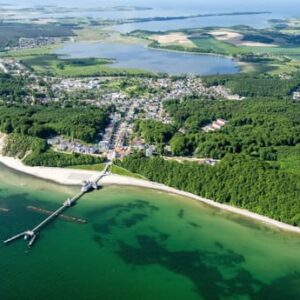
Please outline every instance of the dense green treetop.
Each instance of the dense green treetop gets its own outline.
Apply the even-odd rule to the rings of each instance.
[[[221,85],[225,85],[226,87],[230,88],[233,93],[236,93],[242,96],[251,97],[284,97],[291,96],[294,91],[300,88],[300,74],[298,73],[293,74],[290,79],[281,79],[276,76],[272,76],[265,74],[246,74],[241,74],[214,76],[209,76],[204,78],[204,82],[209,86]]]
[[[23,97],[28,95],[29,93],[28,88],[27,90],[26,85],[29,81],[30,80],[24,77],[14,77],[8,74],[6,74],[0,73],[0,100],[4,101],[15,102],[22,102]]]
[[[0,106],[0,131],[7,133],[12,133],[12,132],[30,136],[44,138],[56,134],[60,134],[72,138],[79,139],[86,142],[93,142],[97,135],[104,130],[109,120],[108,109],[93,108],[84,106],[75,108],[69,107],[62,108],[62,107],[53,105],[47,106],[4,106]]]
[[[294,146],[300,142],[300,104],[289,101],[269,99],[254,99],[250,99],[238,102],[234,101],[210,101],[200,100],[170,101],[165,104],[165,108],[173,118],[177,128],[185,128],[185,134],[177,133],[171,140],[171,145],[176,155],[193,154],[194,152],[201,157],[206,157],[221,158],[228,153],[239,153],[244,152],[248,154],[269,160],[276,159],[273,147],[284,146]],[[200,129],[218,118],[222,118],[230,122],[220,130],[215,132],[205,133]]]
[[[194,163],[180,163],[173,161],[167,161],[160,157],[147,158],[140,154],[135,154],[115,163],[133,172],[140,174],[153,181],[158,182],[214,200],[218,202],[225,203],[244,208],[296,226],[300,226],[300,177],[285,173],[265,162],[243,155],[228,155],[220,163],[215,166],[201,165]]]

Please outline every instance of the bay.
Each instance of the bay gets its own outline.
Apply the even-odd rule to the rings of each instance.
[[[209,207],[193,200],[156,191],[130,187],[108,186],[81,199],[76,206],[66,212],[70,215],[80,217],[88,221],[85,225],[66,222],[58,219],[44,229],[35,245],[30,251],[26,251],[26,243],[21,240],[8,246],[0,245],[0,299],[132,299],[246,299],[299,299],[300,295],[300,242],[299,235],[279,231],[248,219]],[[32,205],[46,209],[55,209],[63,200],[76,192],[79,188],[61,186],[17,173],[0,166],[0,207],[9,209],[9,212],[0,212],[0,239],[32,227],[44,218],[44,216],[28,210],[27,206]]]

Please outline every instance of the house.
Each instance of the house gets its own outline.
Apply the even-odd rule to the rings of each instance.
[[[218,160],[212,159],[207,159],[206,158],[205,163],[211,166],[215,166],[218,162]]]
[[[155,147],[151,145],[147,148],[146,149],[145,153],[146,157],[152,157],[155,149]]]
[[[296,91],[298,92],[294,92],[293,95],[293,100],[296,101],[300,101],[300,91]]]
[[[216,120],[210,124],[202,128],[203,131],[206,132],[212,132],[220,130],[221,128],[225,126],[225,125],[229,122],[223,119],[218,119]]]
[[[133,149],[138,150],[145,150],[146,147],[144,141],[140,139],[136,138],[132,141],[131,145]]]

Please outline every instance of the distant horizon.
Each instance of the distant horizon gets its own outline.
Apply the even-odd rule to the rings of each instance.
[[[58,0],[12,0],[8,1],[2,0],[4,1],[0,1],[0,5],[7,4],[12,5],[25,6],[48,5],[55,5],[63,7],[65,6],[74,7],[80,7],[101,6],[110,7],[122,5],[135,6],[151,6],[151,5],[162,8],[169,8],[174,9],[174,1],[170,0],[158,1],[160,0],[142,0],[144,1],[136,0],[122,0],[114,1],[108,4],[107,1],[101,0],[87,0],[83,2],[79,1],[66,0],[62,3]],[[287,0],[283,3],[280,1],[264,0],[263,3],[259,0],[254,0],[250,2],[246,3],[240,0],[212,0],[207,3],[207,1],[201,0],[188,0],[183,3],[179,0],[176,4],[177,7],[195,7],[212,9],[218,9],[223,10],[224,7],[229,7],[227,8],[231,10],[240,11],[246,9],[253,9],[258,10],[271,8],[269,7],[281,8],[285,7],[291,4],[296,4],[299,2],[296,0]]]
[[[162,1],[158,0],[120,0],[109,2],[102,0],[93,0],[79,1],[65,0],[63,3],[58,0],[2,0],[0,3],[25,7],[41,6],[46,5],[55,5],[63,7],[110,7],[122,5],[123,6],[145,6],[153,8],[155,15],[170,12],[181,14],[194,13],[208,13],[229,12],[252,11],[271,11],[275,17],[285,17],[298,16],[295,13],[295,6],[299,2],[296,0],[286,0],[285,2],[279,1],[266,0],[262,2],[261,0],[254,0],[250,2],[247,2],[239,0],[212,0],[208,3],[204,0],[188,0],[184,2],[180,1],[175,2],[171,0],[166,0]]]

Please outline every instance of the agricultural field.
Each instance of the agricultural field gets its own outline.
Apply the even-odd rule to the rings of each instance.
[[[265,53],[270,54],[281,56],[288,56],[292,58],[300,56],[300,51],[299,46],[288,46],[268,47],[263,47],[259,46],[261,47],[241,47],[241,50],[245,52],[250,52],[250,51],[257,54],[261,54]]]
[[[227,28],[214,28],[188,29],[176,32],[172,31],[160,33],[145,31],[136,31],[131,33],[130,36],[148,41],[150,47],[172,50],[193,52],[194,53],[212,53],[231,56],[235,57],[239,63],[243,72],[249,72],[254,71],[261,72],[263,71],[271,74],[288,73],[293,73],[299,71],[300,53],[299,44],[300,46],[300,22],[298,19],[286,20],[284,29],[278,28],[272,23],[273,27],[259,30],[244,26],[238,26]]]
[[[172,32],[164,35],[160,34],[154,35],[151,36],[151,39],[155,41],[162,45],[182,45],[180,46],[191,48],[196,47],[191,39],[185,33],[179,32]]]
[[[186,31],[184,37],[186,45],[191,40],[195,46],[200,49],[222,54],[224,53],[232,55],[245,53],[264,54],[264,53],[273,55],[297,57],[300,55],[299,45],[297,39],[294,44],[290,39],[288,44],[278,38],[268,37],[264,34],[254,34],[250,32],[241,32],[225,29],[214,30],[214,29],[199,34],[195,34],[192,32]],[[143,35],[149,40],[154,40],[164,46],[170,44],[176,44],[174,39],[171,43],[166,43],[167,37],[172,36],[170,32],[169,35],[164,34],[160,35],[156,34]],[[178,40],[177,45],[182,46],[183,45],[182,38]],[[142,35],[135,33],[136,36],[142,37]],[[182,32],[181,37],[184,36]]]
[[[191,40],[198,48],[209,51],[209,52],[222,53],[229,55],[237,54],[241,52],[241,51],[238,47],[227,42],[222,41],[218,40],[213,37],[203,37],[199,38],[191,38]]]
[[[128,35],[124,35],[107,27],[95,26],[85,26],[79,29],[75,29],[74,32],[76,36],[74,38],[75,41],[82,41],[105,42],[120,43],[133,44],[142,44],[140,43],[147,44],[144,40],[140,38]]]
[[[216,40],[226,42],[232,45],[238,46],[261,47],[276,47],[275,41],[272,39],[262,35],[260,35],[248,33],[243,34],[243,33],[231,30],[221,29],[217,30],[213,30],[206,33],[212,36],[216,39]]]

